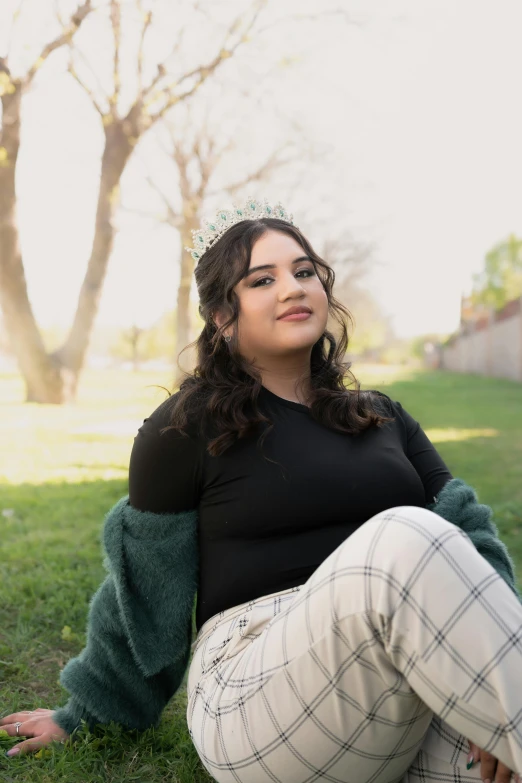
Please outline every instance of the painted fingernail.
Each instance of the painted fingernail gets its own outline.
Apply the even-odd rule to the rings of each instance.
[[[20,749],[17,747],[15,747],[6,752],[6,756],[9,757],[13,756],[20,752]]]
[[[473,764],[473,752],[470,752],[467,758],[467,769],[469,770]]]

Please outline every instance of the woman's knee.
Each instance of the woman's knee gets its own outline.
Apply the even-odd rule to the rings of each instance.
[[[433,546],[440,548],[456,537],[466,537],[464,533],[455,525],[434,512],[424,507],[403,505],[386,509],[371,517],[361,528],[366,528],[366,534],[370,536],[369,547],[402,554],[407,553],[412,555]]]
[[[456,526],[435,512],[425,507],[404,505],[389,508],[380,512],[367,521],[379,519],[386,524],[395,524],[398,522],[404,524],[410,529],[414,531],[421,531],[425,529],[432,531],[436,530],[443,532],[456,527]]]
[[[336,583],[356,579],[383,580],[391,584],[401,584],[419,569],[423,569],[435,558],[447,562],[462,555],[462,537],[467,537],[460,529],[435,513],[423,507],[411,506],[397,506],[382,511],[370,518],[345,539],[342,543],[319,567],[314,574],[312,581],[330,581],[332,571],[337,572]],[[445,549],[444,557],[439,557]]]

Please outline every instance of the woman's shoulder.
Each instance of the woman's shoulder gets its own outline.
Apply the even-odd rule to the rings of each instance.
[[[179,421],[178,416],[174,417],[175,411],[176,413],[181,400],[181,391],[177,391],[171,395],[161,403],[144,419],[139,431],[154,431],[161,435],[169,433],[170,437],[183,436],[182,431],[192,439],[198,439],[201,435],[200,428],[200,424],[204,411],[201,405],[198,410],[188,410],[185,418],[185,422],[182,426],[177,423]]]
[[[387,415],[391,412],[394,412],[395,404],[393,400],[386,394],[380,390],[376,389],[361,389],[360,393],[366,401],[368,401],[377,408],[381,408],[385,411]]]
[[[131,505],[139,510],[158,512],[196,508],[200,491],[203,456],[202,444],[191,421],[182,430],[172,424],[173,407],[176,401],[176,395],[171,395],[165,400],[144,420],[135,437],[129,464],[129,495]]]

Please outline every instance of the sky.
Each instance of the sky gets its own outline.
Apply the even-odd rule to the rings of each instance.
[[[309,139],[330,149],[323,168],[316,166],[287,208],[310,239],[321,238],[314,220],[304,224],[299,215],[324,217],[330,233],[347,227],[355,238],[375,243],[374,261],[364,282],[391,319],[397,336],[406,338],[431,332],[448,334],[459,327],[461,294],[471,292],[472,274],[481,270],[486,251],[512,233],[522,235],[522,108],[520,100],[522,5],[518,0],[499,0],[494,4],[481,0],[412,0],[345,0],[342,4],[355,23],[300,22],[290,39],[285,28],[265,39],[268,55],[296,57],[274,89],[274,102],[306,127]],[[78,86],[60,72],[63,65],[58,56],[43,69],[24,102],[24,123],[18,175],[19,207],[22,248],[31,302],[42,326],[70,324],[90,249],[102,137],[98,118]],[[96,323],[149,326],[175,303],[179,252],[176,231],[133,216],[122,215]],[[251,114],[243,135],[257,139],[270,134],[271,116],[265,111]],[[263,73],[259,52],[246,64],[244,72],[253,95]],[[278,9],[318,7],[317,2],[285,2]],[[270,202],[280,198],[276,186],[265,188]]]

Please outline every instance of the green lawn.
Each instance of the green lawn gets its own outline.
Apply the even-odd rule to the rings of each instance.
[[[142,420],[167,396],[156,384],[170,387],[170,379],[157,373],[87,372],[83,378],[77,405],[67,407],[22,405],[22,384],[16,376],[0,376],[0,530],[0,670],[1,716],[22,708],[53,707],[66,702],[67,695],[58,682],[59,671],[83,646],[88,602],[104,575],[99,537],[105,512],[127,491],[127,465],[134,435]],[[476,487],[480,501],[492,506],[500,534],[516,562],[521,585],[522,562],[522,388],[515,382],[474,376],[385,367],[363,368],[351,367],[364,388],[381,388],[418,420],[454,474]],[[55,745],[37,756],[8,759],[0,753],[0,780],[22,783],[75,783],[139,781],[143,783],[210,781],[190,741],[185,719],[186,693],[182,687],[164,712],[160,728],[140,734],[113,729],[86,736],[70,747]],[[0,748],[8,749],[14,741],[0,737]]]

